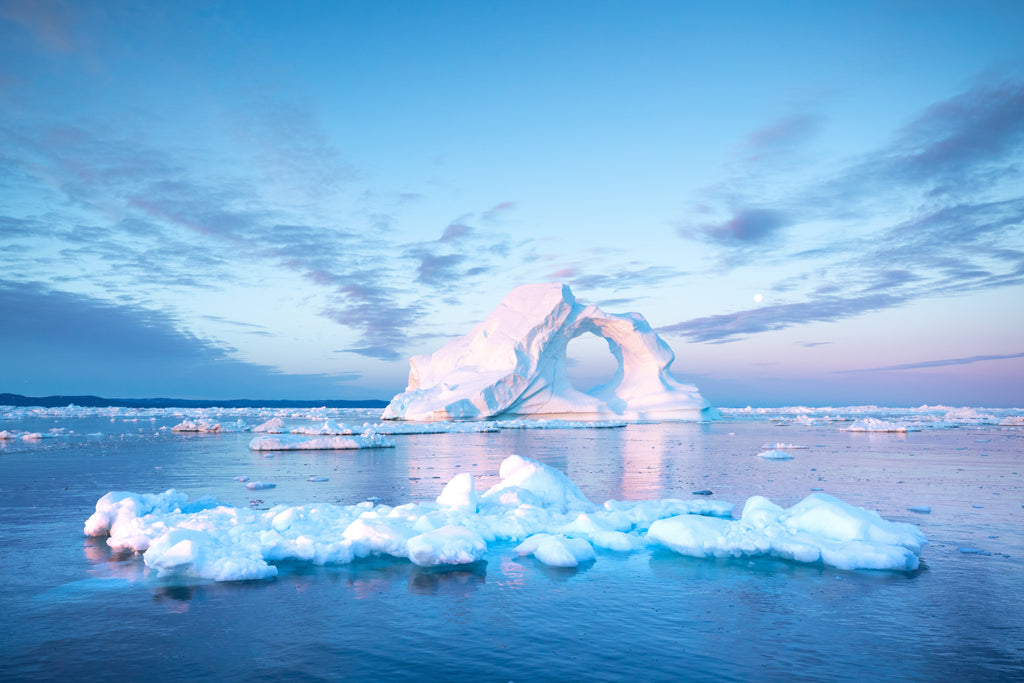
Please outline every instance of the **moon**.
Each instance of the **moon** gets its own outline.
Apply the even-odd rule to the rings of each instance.
[[[756,293],[753,298],[754,302],[758,303],[762,302],[763,298],[762,294],[760,293]]]

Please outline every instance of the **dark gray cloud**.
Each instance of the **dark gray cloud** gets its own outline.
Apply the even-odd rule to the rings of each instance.
[[[842,371],[838,370],[836,374],[843,374],[863,372],[871,372],[918,369],[970,364],[978,362],[1024,358],[1024,352],[1010,354],[996,355],[980,355],[949,359],[944,359],[872,368]]]
[[[296,398],[313,396],[337,396],[341,382],[359,378],[355,375],[286,375],[269,367],[237,361],[229,355],[229,350],[181,331],[180,322],[162,311],[119,305],[49,288],[44,284],[0,281],[0,318],[5,324],[0,340],[0,354],[19,361],[0,365],[0,385],[18,393],[97,393],[111,396],[166,395],[185,398],[234,398],[223,394],[225,385],[232,387],[231,391],[249,392],[252,397],[288,396]]]

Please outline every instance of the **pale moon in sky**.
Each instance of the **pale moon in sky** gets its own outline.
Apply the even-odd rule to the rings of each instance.
[[[763,299],[763,298],[762,294],[758,293],[754,295],[753,299],[755,303],[760,303]]]

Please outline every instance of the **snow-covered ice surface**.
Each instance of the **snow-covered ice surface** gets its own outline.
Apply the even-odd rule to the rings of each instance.
[[[0,547],[6,571],[0,607],[7,679],[217,679],[300,678],[392,679],[559,680],[575,679],[732,680],[1022,680],[1024,631],[1024,430],[1016,421],[1024,411],[943,407],[899,409],[861,407],[726,410],[718,423],[622,424],[613,429],[525,429],[496,425],[499,431],[390,434],[394,448],[276,452],[249,450],[258,436],[310,438],[356,436],[380,422],[379,411],[262,410],[1,409],[0,490]],[[151,543],[145,554],[83,534],[83,525],[107,491],[136,492],[116,539]],[[850,533],[879,542],[894,530],[902,542],[876,545],[874,554],[910,552],[921,564],[913,571],[842,569],[836,558],[865,550]],[[867,418],[921,427],[908,432],[842,431],[842,427]],[[177,424],[204,421],[223,426],[245,422],[249,431],[174,432]],[[244,567],[277,573],[255,581],[229,582]],[[679,506],[716,506],[722,516],[684,514]],[[830,563],[809,557],[808,536],[821,554],[837,552]],[[328,420],[353,434],[315,434]],[[773,449],[794,458],[770,461],[756,455]],[[139,511],[150,504],[157,513],[142,525]],[[913,527],[929,541],[915,553]],[[254,429],[276,418],[281,421],[275,431]],[[205,566],[207,579],[189,574],[194,566]]]

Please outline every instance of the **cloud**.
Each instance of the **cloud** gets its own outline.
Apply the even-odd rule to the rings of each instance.
[[[654,286],[679,277],[685,276],[687,273],[674,268],[661,266],[648,266],[648,267],[632,269],[628,268],[622,268],[606,274],[576,274],[569,281],[572,287],[583,290],[612,289],[618,291],[631,288],[649,289]]]
[[[936,360],[889,366],[842,371],[838,370],[836,374],[901,370],[907,370],[970,364],[979,362],[1024,358],[1024,352],[1011,354],[997,355],[980,355],[958,358]]]
[[[457,221],[448,225],[438,241],[441,242],[455,242],[471,236],[475,233],[474,229],[462,222]]]
[[[743,146],[747,153],[747,161],[753,162],[780,155],[788,154],[805,143],[821,130],[825,117],[812,114],[795,114],[775,122],[750,134],[747,138]]]
[[[46,49],[59,53],[70,53],[76,48],[75,42],[71,36],[71,26],[73,22],[73,5],[55,0],[7,0],[0,4],[0,19],[10,22],[22,28],[36,41]]]
[[[737,341],[748,335],[784,329],[792,326],[818,322],[831,322],[873,311],[894,307],[904,302],[905,297],[884,293],[877,293],[855,297],[820,297],[808,301],[760,307],[729,314],[723,314],[698,318],[658,328],[658,333],[678,335],[695,342],[706,342],[723,343]]]
[[[162,311],[133,306],[118,305],[73,293],[55,290],[43,284],[0,281],[0,320],[4,320],[4,332],[0,337],[0,353],[7,358],[17,358],[20,362],[0,365],[0,382],[10,390],[26,389],[43,393],[97,393],[114,396],[167,395],[178,397],[233,398],[223,395],[225,391],[259,397],[287,395],[298,397],[337,395],[338,382],[356,379],[351,375],[287,375],[267,366],[246,363],[232,358],[228,350],[182,331],[178,320]]]
[[[730,219],[724,222],[700,225],[695,228],[683,227],[679,229],[680,234],[695,235],[723,245],[758,245],[772,239],[780,229],[786,226],[789,221],[785,213],[776,210],[750,207],[736,211]]]
[[[452,283],[461,277],[462,273],[456,269],[467,259],[465,255],[456,253],[448,254],[435,254],[422,250],[412,250],[412,254],[419,260],[417,281],[423,284],[435,286],[442,286]]]
[[[497,204],[490,209],[484,212],[481,217],[485,222],[494,222],[499,220],[517,207],[517,203],[512,201],[506,201]]]
[[[719,212],[731,216],[725,221],[680,226],[676,232],[685,239],[697,239],[718,247],[717,273],[757,260],[795,272],[769,288],[804,301],[681,322],[665,329],[695,340],[719,342],[808,322],[838,320],[928,297],[948,296],[1024,283],[1024,199],[1019,190],[1024,172],[1024,83],[1019,79],[979,80],[971,88],[926,108],[896,133],[888,144],[846,161],[824,179],[819,174],[773,180],[781,189],[773,188],[763,173],[754,172],[722,184],[702,199],[697,211],[705,215]],[[796,142],[821,122],[797,119],[775,124],[750,135],[751,146]],[[788,244],[815,245],[787,254]]]
[[[327,308],[323,314],[337,323],[362,330],[360,345],[345,350],[358,354],[383,360],[397,360],[403,357],[400,350],[408,343],[408,326],[423,314],[423,307],[417,304],[401,306],[394,301],[393,294],[389,288],[369,283],[373,281],[373,276],[369,273],[362,279],[357,272],[351,280],[358,283],[361,278],[364,284],[338,284],[338,295],[334,305]]]

